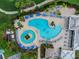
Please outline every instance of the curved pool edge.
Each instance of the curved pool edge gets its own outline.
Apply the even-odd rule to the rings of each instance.
[[[39,29],[40,35],[41,37],[47,40],[49,40],[59,35],[60,32],[61,34],[62,28],[60,24],[56,24],[55,27],[56,28],[51,28],[49,25],[48,20],[41,18],[34,18],[36,19],[31,19],[28,23],[28,25],[37,29],[38,31]],[[47,34],[47,35],[46,36],[46,34]]]
[[[18,30],[16,30],[16,38],[17,44],[18,44],[20,48],[24,49],[29,50],[37,48],[37,46],[35,45],[33,45],[29,44],[32,46],[27,46],[23,45],[20,41],[20,38],[19,40],[17,33],[18,35]]]

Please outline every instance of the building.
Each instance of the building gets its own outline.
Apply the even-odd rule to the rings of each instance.
[[[75,59],[75,51],[67,50],[62,50],[61,55],[61,59]]]
[[[4,54],[4,52],[1,48],[0,51],[0,59],[5,59],[3,52]]]
[[[14,33],[11,29],[7,29],[5,33],[5,39],[6,39],[10,41],[15,41],[15,37]]]

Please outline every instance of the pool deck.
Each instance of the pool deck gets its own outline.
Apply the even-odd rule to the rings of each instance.
[[[59,24],[62,25],[62,30],[60,34],[54,38],[50,40],[52,42],[55,48],[58,48],[58,47],[63,46],[63,43],[62,42],[65,41],[62,39],[59,42],[54,42],[59,39],[59,38],[64,36],[64,33],[65,32],[64,29],[65,29],[65,26],[64,26],[64,19],[61,19],[61,18],[56,18],[56,17],[49,17],[49,16],[37,16],[37,17],[36,16],[32,18],[29,18],[29,19],[25,19],[25,22],[21,22],[22,25],[23,25],[23,28],[16,30],[18,31],[18,34],[17,35],[18,35],[18,40],[19,40],[19,42],[21,42],[24,46],[31,46],[32,45],[40,46],[40,42],[39,42],[39,39],[41,40],[45,40],[43,38],[40,38],[40,35],[39,32],[36,30],[36,28],[28,26],[28,21],[34,19],[34,18],[42,18],[48,20],[49,25],[53,21],[55,22],[55,24]],[[35,40],[31,44],[25,44],[20,41],[20,36],[21,36],[21,34],[23,33],[23,31],[25,31],[25,30],[33,30],[35,33],[36,34],[36,37]],[[17,24],[15,23],[15,26],[17,27]],[[38,39],[39,38],[39,39]],[[61,43],[61,44],[60,44]]]

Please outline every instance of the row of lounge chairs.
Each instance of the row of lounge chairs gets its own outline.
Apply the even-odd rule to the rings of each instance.
[[[37,11],[36,16],[40,16],[40,15],[44,16],[48,16],[49,15],[45,12],[42,13],[42,15],[39,11],[38,13]],[[29,19],[29,18],[34,16],[34,14],[32,13],[28,15],[25,15],[24,17],[25,19]],[[51,17],[55,17],[57,15],[54,13],[50,13],[49,17],[50,16]]]

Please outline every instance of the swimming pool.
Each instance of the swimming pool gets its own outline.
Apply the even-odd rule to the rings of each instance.
[[[60,24],[56,24],[54,28],[51,28],[48,23],[48,20],[41,18],[37,18],[33,19],[28,22],[28,25],[33,27],[37,29],[39,32],[41,37],[47,40],[51,40],[49,39],[56,37],[58,34],[59,36],[60,31],[61,33],[62,28]]]
[[[29,44],[33,42],[34,41],[36,36],[35,37],[35,33],[31,30],[28,30],[24,31],[21,35],[21,42],[25,44]],[[25,38],[26,35],[29,35],[28,39]]]

